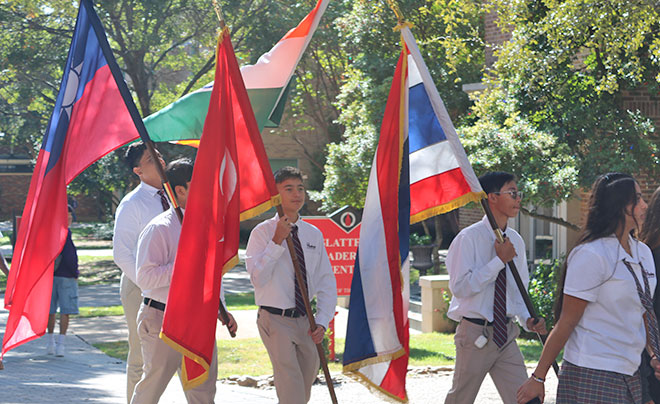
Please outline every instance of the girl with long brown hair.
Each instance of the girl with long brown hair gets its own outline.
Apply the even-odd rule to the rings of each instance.
[[[568,256],[558,291],[557,324],[550,334],[536,369],[518,392],[517,399],[519,403],[525,403],[536,397],[544,398],[544,379],[553,361],[563,348],[564,352],[557,393],[557,404],[624,403],[641,404],[641,378],[638,370],[641,362],[641,353],[647,344],[646,330],[643,316],[647,311],[644,304],[650,305],[650,296],[656,285],[655,269],[651,249],[633,237],[643,221],[647,207],[638,184],[631,175],[619,173],[610,173],[598,177],[592,187],[585,227],[577,245]]]

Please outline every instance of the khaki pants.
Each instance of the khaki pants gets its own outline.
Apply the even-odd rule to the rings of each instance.
[[[127,376],[127,403],[130,403],[135,387],[142,375],[143,362],[141,348],[137,328],[137,318],[142,298],[141,291],[131,280],[122,273],[120,284],[120,296],[125,315],[128,329],[128,342],[129,348],[128,353],[126,370]]]
[[[273,367],[274,379],[278,399],[280,404],[304,404],[309,401],[311,394],[311,387],[318,373],[320,361],[316,347],[308,333],[310,328],[308,319],[304,317],[293,318],[276,315],[260,309],[258,313],[257,325],[263,342],[267,350]]]
[[[149,306],[142,304],[138,316],[138,327],[142,348],[142,355],[144,359],[144,371],[142,377],[136,386],[131,403],[136,404],[157,403],[175,373],[181,370],[182,354],[176,351],[159,338],[163,320],[164,312]],[[217,371],[217,349],[214,345],[213,358],[207,380],[202,384],[194,388],[184,391],[188,403],[201,404],[213,403],[216,391]]]
[[[522,355],[515,340],[519,334],[519,327],[512,321],[508,323],[508,340],[500,349],[492,340],[492,326],[483,326],[462,320],[458,326],[455,336],[456,352],[456,362],[452,386],[446,397],[445,404],[457,403],[461,404],[474,402],[484,378],[489,373],[500,395],[504,404],[515,404],[517,390],[528,378]],[[474,345],[475,340],[485,332],[488,339],[487,345],[480,349]]]

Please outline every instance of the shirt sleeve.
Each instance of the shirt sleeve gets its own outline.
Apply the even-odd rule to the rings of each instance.
[[[227,307],[225,299],[225,295],[224,282],[222,281],[221,280],[220,298],[220,300],[222,304],[226,309]]]
[[[319,267],[314,272],[314,285],[316,285],[315,293],[317,298],[317,311],[315,320],[318,325],[322,325],[327,331],[329,323],[334,317],[337,301],[337,292],[336,281],[322,236],[319,231],[319,238],[318,245],[322,246],[320,253]]]
[[[263,287],[271,281],[277,261],[287,248],[280,245],[276,245],[272,240],[273,235],[268,231],[267,226],[255,226],[255,228],[250,235],[246,249],[246,268],[252,283],[255,288]]]
[[[504,264],[497,255],[492,259],[483,267],[477,266],[476,252],[478,248],[488,248],[488,246],[476,246],[472,237],[462,233],[457,236],[450,246],[446,261],[448,272],[450,276],[449,283],[450,290],[455,297],[460,298],[466,298],[477,294],[484,290],[487,286],[494,282],[500,270],[504,268]]]
[[[142,290],[148,290],[170,286],[174,262],[169,260],[169,249],[163,228],[158,226],[148,225],[141,234],[138,242],[136,263],[137,269],[136,275],[137,285]]]
[[[576,248],[568,258],[568,262],[564,287],[564,293],[577,298],[591,302],[595,301],[598,295],[600,287],[604,282],[608,266],[605,258],[588,248]],[[610,269],[615,269],[610,265]]]
[[[115,222],[113,238],[113,259],[117,265],[132,282],[137,284],[136,275],[136,257],[135,253],[140,233],[135,224],[139,223],[139,219],[137,209],[132,209],[132,207],[127,205],[120,205],[117,211]]]

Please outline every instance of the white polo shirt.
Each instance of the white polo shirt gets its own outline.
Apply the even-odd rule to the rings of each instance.
[[[647,274],[652,295],[657,281],[652,252],[645,244],[630,237],[632,256],[625,251],[613,234],[578,246],[569,254],[564,293],[589,302],[580,320],[566,343],[564,350],[564,359],[578,366],[632,375],[639,369],[641,354],[646,344],[646,333],[642,316],[644,312],[633,277],[623,262],[624,259],[630,262],[643,290],[644,286],[641,270],[640,262]]]

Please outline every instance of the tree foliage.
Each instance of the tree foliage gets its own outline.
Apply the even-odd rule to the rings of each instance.
[[[614,170],[655,174],[659,163],[653,123],[639,111],[627,110],[623,95],[635,90],[657,95],[660,88],[660,15],[654,2],[647,0],[403,0],[396,2],[409,22],[435,83],[455,124],[477,173],[486,170],[507,170],[520,174],[521,186],[534,206],[549,206],[567,198],[578,188],[590,183],[598,173]],[[398,23],[386,0],[332,0],[307,51],[296,70],[297,78],[291,90],[289,110],[297,127],[331,142],[322,154],[305,147],[310,140],[294,136],[318,170],[312,173],[312,188],[316,188],[324,174],[323,189],[313,195],[327,211],[346,204],[362,207],[386,102],[400,48],[400,35],[391,29]],[[113,0],[94,3],[140,111],[145,116],[212,80],[217,19],[210,0]],[[75,2],[63,1],[5,0],[0,6],[0,145],[38,150],[59,86],[77,10]],[[316,0],[227,0],[221,2],[240,64],[253,63],[309,11]],[[112,202],[112,192],[128,187],[122,171],[113,171],[121,153],[113,153],[80,177],[71,189],[104,193],[98,198]],[[510,33],[511,39],[497,48],[495,64],[484,69],[484,15],[497,9],[499,27]],[[487,88],[472,101],[462,89],[462,84],[484,82]],[[291,135],[277,129],[272,135]]]
[[[500,27],[511,32],[511,40],[503,44],[497,53],[498,58],[487,78],[489,88],[479,97],[474,110],[478,125],[496,127],[505,132],[512,126],[511,122],[522,122],[562,147],[555,156],[566,164],[551,164],[547,172],[552,186],[543,190],[533,186],[526,190],[533,194],[540,193],[534,202],[548,203],[564,200],[578,187],[588,186],[598,174],[609,171],[642,172],[656,173],[659,162],[653,123],[639,111],[627,109],[623,98],[630,92],[657,94],[660,69],[658,54],[660,16],[654,3],[646,1],[527,0],[523,1],[497,0],[496,4],[500,19]],[[534,163],[521,165],[521,173],[527,177],[530,173],[542,180],[543,173],[534,173]],[[567,187],[565,174],[568,167],[573,172]]]

